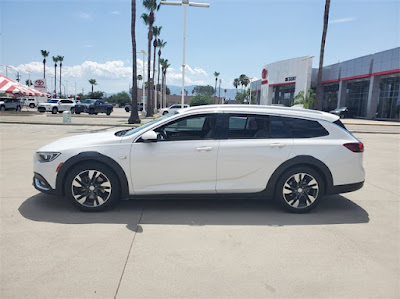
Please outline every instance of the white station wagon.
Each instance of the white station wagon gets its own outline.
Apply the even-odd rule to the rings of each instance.
[[[280,107],[243,105],[209,105],[178,110],[135,129],[84,135],[64,138],[42,147],[35,155],[33,184],[38,191],[64,196],[82,210],[95,211],[111,207],[121,199],[159,195],[194,195],[256,194],[269,198],[275,198],[283,207],[292,212],[303,213],[315,207],[324,195],[355,191],[363,186],[365,175],[363,167],[363,144],[345,129],[338,116],[318,111]]]

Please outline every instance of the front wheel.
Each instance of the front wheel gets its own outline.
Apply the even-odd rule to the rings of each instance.
[[[305,213],[316,207],[324,194],[324,182],[320,175],[312,169],[307,167],[299,167],[291,169],[284,173],[278,181],[275,191],[275,197],[284,208],[290,212],[297,213]]]
[[[88,162],[77,166],[70,172],[66,180],[65,187],[65,192],[67,199],[71,201],[78,208],[83,211],[101,211],[111,207],[119,201],[120,197],[120,184],[117,175],[108,167],[100,163]]]
[[[71,114],[74,114],[75,110],[76,109],[72,107],[70,110]]]
[[[58,110],[55,106],[53,109],[52,107],[52,114],[57,114]]]
[[[111,114],[111,110],[109,108],[106,112],[106,115],[110,115]]]

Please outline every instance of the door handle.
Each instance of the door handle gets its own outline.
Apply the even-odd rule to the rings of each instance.
[[[198,151],[202,151],[200,152],[205,151],[210,151],[214,148],[212,147],[200,147],[195,149]]]
[[[270,146],[268,147],[273,148],[282,148],[286,146],[285,144],[281,143],[273,143],[268,145]]]

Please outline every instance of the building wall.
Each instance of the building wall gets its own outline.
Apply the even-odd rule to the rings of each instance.
[[[323,109],[328,110],[332,108],[336,103],[337,107],[351,105],[359,115],[354,115],[357,117],[375,118],[381,95],[381,80],[389,78],[399,78],[400,74],[400,47],[368,55],[326,66],[323,67],[322,82],[325,91],[331,94],[324,95],[323,102]],[[258,81],[261,86],[260,91],[260,104],[271,105],[274,87],[289,84],[295,84],[295,96],[302,90],[306,91],[312,87],[315,88],[318,73],[318,69],[312,69],[312,57],[305,56],[276,62],[269,64],[264,67],[268,69],[268,77]],[[393,109],[399,110],[400,102],[400,97],[397,104],[392,101]],[[333,89],[337,89],[337,98],[332,102],[334,95]],[[360,86],[363,87],[362,93],[354,89]],[[292,82],[286,80],[291,77],[296,77]],[[397,84],[395,88],[390,90],[399,90],[398,83],[393,84]],[[251,90],[259,90],[255,85]],[[399,119],[398,112],[394,118]],[[399,82],[397,79],[392,82]]]
[[[273,87],[276,86],[290,84],[295,84],[295,96],[302,90],[306,92],[311,86],[312,64],[312,57],[306,56],[281,61],[266,65],[265,67],[268,71],[268,75],[266,79],[261,80],[261,91],[260,104],[267,105],[272,105],[272,99]]]

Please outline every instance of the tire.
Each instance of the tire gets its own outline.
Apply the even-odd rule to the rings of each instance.
[[[344,114],[340,114],[340,118],[343,119],[344,118]]]
[[[308,212],[317,206],[324,194],[325,188],[323,178],[314,170],[307,167],[295,167],[285,172],[280,178],[277,183],[275,191],[275,199],[288,211],[294,213],[304,213]]]
[[[90,115],[94,114],[94,109],[89,109],[89,113]]]
[[[72,107],[70,110],[71,114],[74,114],[75,112],[75,108]]]
[[[80,114],[82,112],[75,112],[75,114]]]
[[[19,104],[16,108],[16,111],[21,111],[21,106]]]
[[[52,114],[57,114],[58,110],[56,107],[53,107],[52,110]]]
[[[29,103],[29,108],[35,108],[35,104],[31,103],[30,105]]]
[[[1,111],[5,111],[5,109],[6,111],[5,106],[1,106],[0,109]]]
[[[127,107],[125,107],[125,111],[128,112],[130,112],[130,109]]]
[[[109,109],[107,109],[106,114],[106,115],[110,115],[111,114],[111,110]]]
[[[165,115],[169,112],[165,111],[164,110],[163,115]]]
[[[103,211],[103,210],[108,209],[115,205],[120,200],[120,183],[117,176],[111,168],[99,162],[87,162],[76,166],[71,170],[66,179],[64,188],[67,200],[69,200],[74,205],[82,211],[91,212]]]

